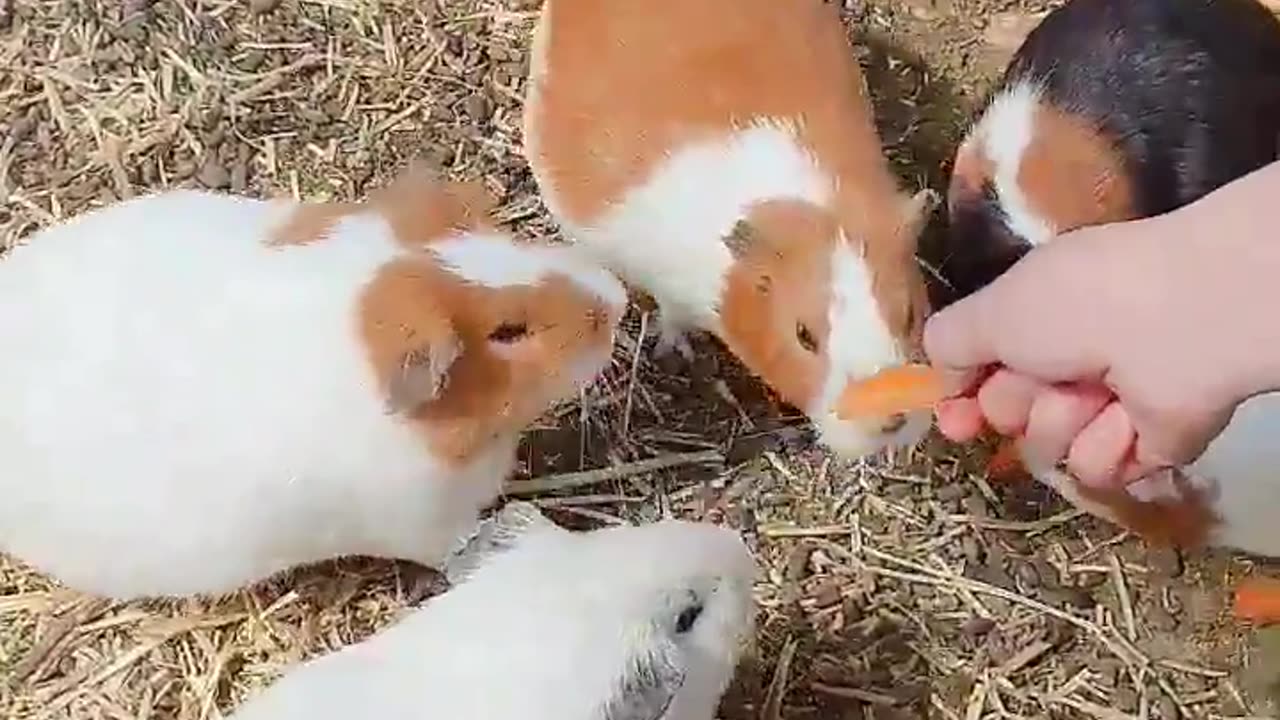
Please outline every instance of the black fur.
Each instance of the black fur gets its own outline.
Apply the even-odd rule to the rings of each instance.
[[[1219,187],[1277,159],[1280,148],[1280,21],[1255,0],[1069,0],[1031,32],[1010,63],[994,93],[1027,79],[1038,83],[1049,103],[1098,127],[1118,148],[1134,188],[1138,216],[1158,215],[1189,203]],[[1001,227],[997,209],[984,202],[981,208],[954,206],[941,274],[956,288],[952,300],[970,293],[993,280],[1028,249]]]

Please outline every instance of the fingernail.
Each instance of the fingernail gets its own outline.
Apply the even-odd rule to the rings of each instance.
[[[944,393],[948,397],[956,397],[966,394],[975,384],[978,374],[975,370],[961,370],[942,368],[939,372]]]

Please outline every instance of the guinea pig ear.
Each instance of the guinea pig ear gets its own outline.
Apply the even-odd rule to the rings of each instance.
[[[545,517],[534,504],[522,501],[510,501],[500,510],[477,524],[471,534],[463,539],[444,563],[444,573],[450,584],[457,584],[464,581],[489,558],[514,547],[521,538],[533,532],[568,532]]]
[[[672,643],[662,643],[656,650],[641,657],[628,669],[628,675],[620,682],[617,693],[606,705],[603,720],[658,720],[664,716],[685,682],[686,674],[677,661],[679,651]]]
[[[758,231],[745,219],[739,219],[723,239],[724,243],[734,258],[740,260],[750,253],[752,249],[758,245],[761,239]]]
[[[388,412],[394,413],[411,412],[439,397],[447,382],[449,370],[461,352],[457,337],[451,333],[446,337],[408,351],[402,356],[399,368],[391,375],[386,398]]]

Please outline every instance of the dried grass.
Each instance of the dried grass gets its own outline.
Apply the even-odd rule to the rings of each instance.
[[[898,458],[851,464],[833,462],[752,382],[705,342],[693,367],[655,365],[639,345],[649,319],[639,311],[630,319],[611,376],[580,405],[565,408],[530,434],[513,494],[532,495],[566,524],[587,526],[675,514],[731,523],[753,543],[761,562],[759,640],[724,703],[724,718],[1149,718],[1246,716],[1255,711],[1244,694],[1245,639],[1222,623],[1222,583],[1250,566],[1217,553],[1189,558],[1153,551],[1026,488],[991,487],[977,470],[981,452],[963,456],[936,440]],[[126,0],[0,0],[0,250],[35,228],[95,205],[160,187],[194,184],[259,195],[355,198],[419,154],[456,177],[481,178],[503,198],[502,215],[522,235],[552,234],[519,154],[518,120],[527,38],[536,4],[519,0],[249,0]],[[69,592],[0,555],[0,718],[214,718],[300,660],[355,642],[393,621],[439,587],[432,573],[404,564],[355,558],[308,568],[226,598],[144,603],[109,603]],[[924,0],[899,0],[859,8],[855,17],[894,161],[906,176],[921,168],[934,186],[976,76],[962,75],[953,89],[890,44],[913,41],[936,67],[966,67],[987,13],[1020,11],[1022,3],[957,0],[942,8]]]

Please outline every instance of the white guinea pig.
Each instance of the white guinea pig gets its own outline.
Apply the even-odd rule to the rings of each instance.
[[[755,562],[735,531],[710,524],[669,520],[641,526],[619,526],[591,532],[571,532],[554,525],[525,503],[512,503],[487,522],[447,566],[454,587],[367,640],[303,664],[236,708],[229,720],[345,720],[353,718],[480,720],[712,720],[753,624],[752,584]]]
[[[291,567],[349,554],[395,557],[435,565],[496,495],[511,470],[520,432],[555,401],[570,397],[605,366],[626,298],[622,284],[607,271],[578,259],[571,248],[520,244],[487,223],[492,199],[472,184],[441,184],[415,172],[357,204],[303,204],[176,190],[115,204],[43,230],[0,262],[0,548],[81,591],[120,598],[228,592]]]
[[[1191,202],[1280,158],[1280,22],[1256,0],[1072,0],[1049,14],[1019,48],[983,112],[957,151],[948,199],[950,227],[941,270],[961,298],[988,284],[1036,245],[1075,228],[1162,214]],[[1274,523],[1280,488],[1273,475],[1280,466],[1280,394],[1249,399],[1198,461],[1176,472],[1162,472],[1124,490],[1102,491],[1081,486],[1074,478],[1052,467],[1031,467],[1036,476],[1079,507],[1153,539],[1179,545],[1218,544],[1263,555],[1280,556],[1280,531]]]
[[[688,354],[686,330],[709,330],[773,390],[812,419],[825,445],[849,457],[917,441],[931,424],[928,412],[844,421],[832,407],[846,385],[917,356],[919,324],[928,308],[923,279],[915,258],[917,239],[936,201],[932,191],[903,195],[884,157],[861,71],[834,6],[821,0],[691,0],[643,3],[632,0],[545,0],[533,42],[524,121],[525,153],[546,205],[569,236],[659,303],[660,353],[675,347]]]

